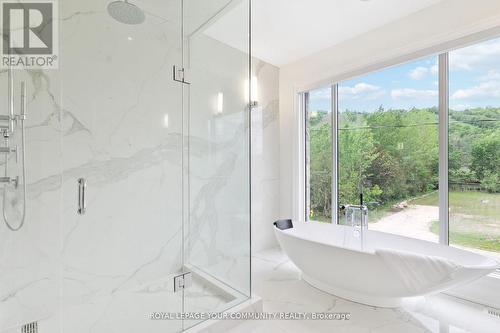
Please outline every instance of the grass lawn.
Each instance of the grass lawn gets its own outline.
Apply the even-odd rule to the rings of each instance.
[[[450,243],[490,251],[500,252],[500,194],[477,192],[450,192],[449,196],[450,208]],[[413,204],[438,206],[438,194],[434,193],[425,197],[416,199],[410,202]],[[431,231],[437,235],[439,230],[439,225],[438,221],[434,221],[431,226]]]
[[[450,231],[450,243],[467,247],[496,252],[500,252],[500,239],[497,234],[496,236],[487,234],[474,232],[470,226],[472,225],[472,220],[468,224],[469,228],[468,232],[464,227],[462,230],[456,230],[453,227]],[[431,231],[435,234],[439,233],[439,221],[434,221],[431,226]]]
[[[490,218],[500,224],[500,193],[471,192],[449,192],[450,215],[461,214],[485,217],[486,218]],[[438,192],[434,192],[427,195],[410,201],[411,204],[420,205],[438,206]]]

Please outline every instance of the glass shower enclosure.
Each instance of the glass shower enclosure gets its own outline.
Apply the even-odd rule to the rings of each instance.
[[[250,163],[249,119],[250,73],[250,0],[160,0],[110,1],[47,0],[53,7],[29,8],[35,1],[1,1],[3,18],[11,15],[10,31],[3,30],[4,40],[11,48],[2,48],[3,52],[17,50],[16,57],[29,55],[29,47],[13,43],[16,32],[28,26],[27,33],[39,37],[38,51],[44,47],[47,34],[53,36],[50,51],[56,64],[36,66],[2,62],[0,73],[0,162],[2,170],[0,189],[3,215],[0,227],[0,332],[21,332],[24,327],[37,327],[39,332],[180,332],[202,321],[181,318],[182,314],[224,311],[250,298]],[[42,25],[21,21],[38,10]],[[240,19],[229,22],[223,18],[229,12]],[[8,7],[5,3],[17,3],[19,7]]]

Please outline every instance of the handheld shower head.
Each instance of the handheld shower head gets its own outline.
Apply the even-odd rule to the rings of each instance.
[[[108,4],[107,8],[109,15],[117,21],[126,24],[133,25],[140,24],[144,22],[146,17],[145,16],[144,11],[134,4],[130,3],[126,0],[122,1],[114,1]]]

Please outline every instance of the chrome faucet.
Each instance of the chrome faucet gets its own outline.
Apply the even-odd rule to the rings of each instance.
[[[345,224],[350,226],[354,228],[354,236],[358,237],[362,231],[368,229],[368,209],[366,205],[345,205],[345,214],[346,222]]]

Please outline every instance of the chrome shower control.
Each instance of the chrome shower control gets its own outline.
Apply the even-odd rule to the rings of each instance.
[[[3,192],[3,204],[2,213],[5,224],[12,231],[18,231],[23,227],[27,214],[27,198],[26,165],[25,161],[26,151],[25,124],[27,108],[27,86],[25,81],[21,81],[20,112],[19,116],[14,114],[14,104],[13,77],[12,68],[8,70],[9,80],[8,88],[9,90],[8,97],[8,115],[0,115],[0,121],[8,123],[6,124],[0,124],[0,128],[4,139],[4,146],[0,148],[0,153],[4,153],[4,176],[0,178],[0,183],[4,183]],[[7,184],[12,184],[16,189],[21,183],[22,187],[22,215],[16,227],[11,222],[6,212],[6,198]],[[9,177],[8,173],[9,167],[9,153],[16,152],[16,164],[20,165],[18,160],[20,152],[21,161],[20,166],[22,170],[22,184],[20,181],[20,176]],[[21,129],[21,150],[18,146],[10,147],[10,136],[16,132],[18,125]]]

